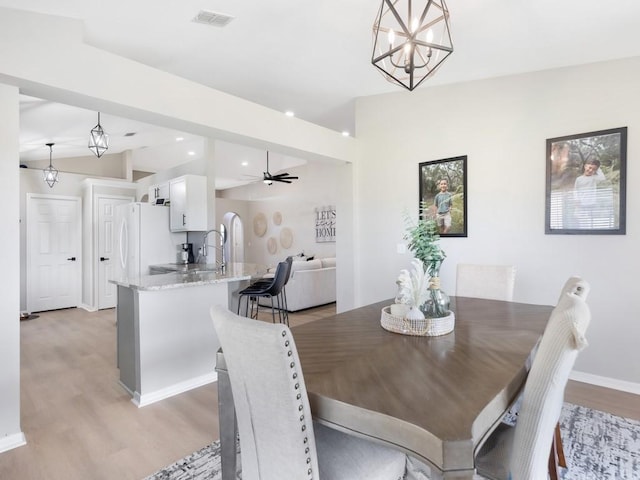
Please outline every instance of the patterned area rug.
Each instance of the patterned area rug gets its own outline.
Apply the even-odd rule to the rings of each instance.
[[[640,422],[583,407],[565,403],[562,412],[560,420],[565,454],[569,468],[564,475],[564,480],[625,480],[640,479]],[[217,441],[148,477],[143,480],[221,480],[220,464],[220,447]],[[242,479],[239,472],[237,478]]]
[[[563,480],[623,480],[640,479],[640,422],[616,416],[603,412],[565,403],[560,419],[564,450],[568,467]]]
[[[143,480],[221,480],[221,471],[220,448],[219,440],[201,449],[166,467],[152,475]],[[241,480],[241,472],[237,471],[236,479]],[[240,464],[237,469],[240,470]]]

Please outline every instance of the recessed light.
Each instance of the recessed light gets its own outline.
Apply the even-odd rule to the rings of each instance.
[[[286,110],[285,115],[289,117],[294,117],[295,115],[293,111],[287,111]]]
[[[195,155],[195,152],[194,151],[190,151],[189,150],[188,155],[193,156]]]
[[[351,134],[349,132],[345,130],[346,131],[342,131],[342,135],[345,137],[347,137]]]
[[[176,142],[180,142],[184,140],[184,137],[176,137]]]
[[[249,165],[249,162],[248,161],[244,161],[240,164],[245,167]]]

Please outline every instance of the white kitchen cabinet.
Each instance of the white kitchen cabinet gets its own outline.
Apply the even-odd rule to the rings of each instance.
[[[207,180],[205,176],[193,175],[185,175],[170,180],[169,185],[170,196],[171,200],[170,205],[170,223],[172,231],[207,231]]]
[[[164,183],[157,184],[149,186],[148,195],[148,199],[149,203],[156,204],[159,199],[163,200],[163,204],[170,200],[170,185],[168,181]]]

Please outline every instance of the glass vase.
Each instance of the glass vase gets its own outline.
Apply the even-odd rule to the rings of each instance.
[[[440,289],[440,283],[439,272],[441,261],[430,262],[427,269],[427,272],[430,276],[429,294],[427,299],[420,307],[426,318],[440,318],[449,315],[450,299],[448,295],[444,291]]]

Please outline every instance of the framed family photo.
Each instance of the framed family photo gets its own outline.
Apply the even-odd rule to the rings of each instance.
[[[420,214],[437,222],[440,237],[467,237],[467,205],[466,201],[467,179],[467,155],[419,163],[419,196]],[[426,211],[421,211],[424,204]]]
[[[626,169],[627,127],[618,128],[548,139],[546,143],[546,189],[545,234],[626,234]]]

